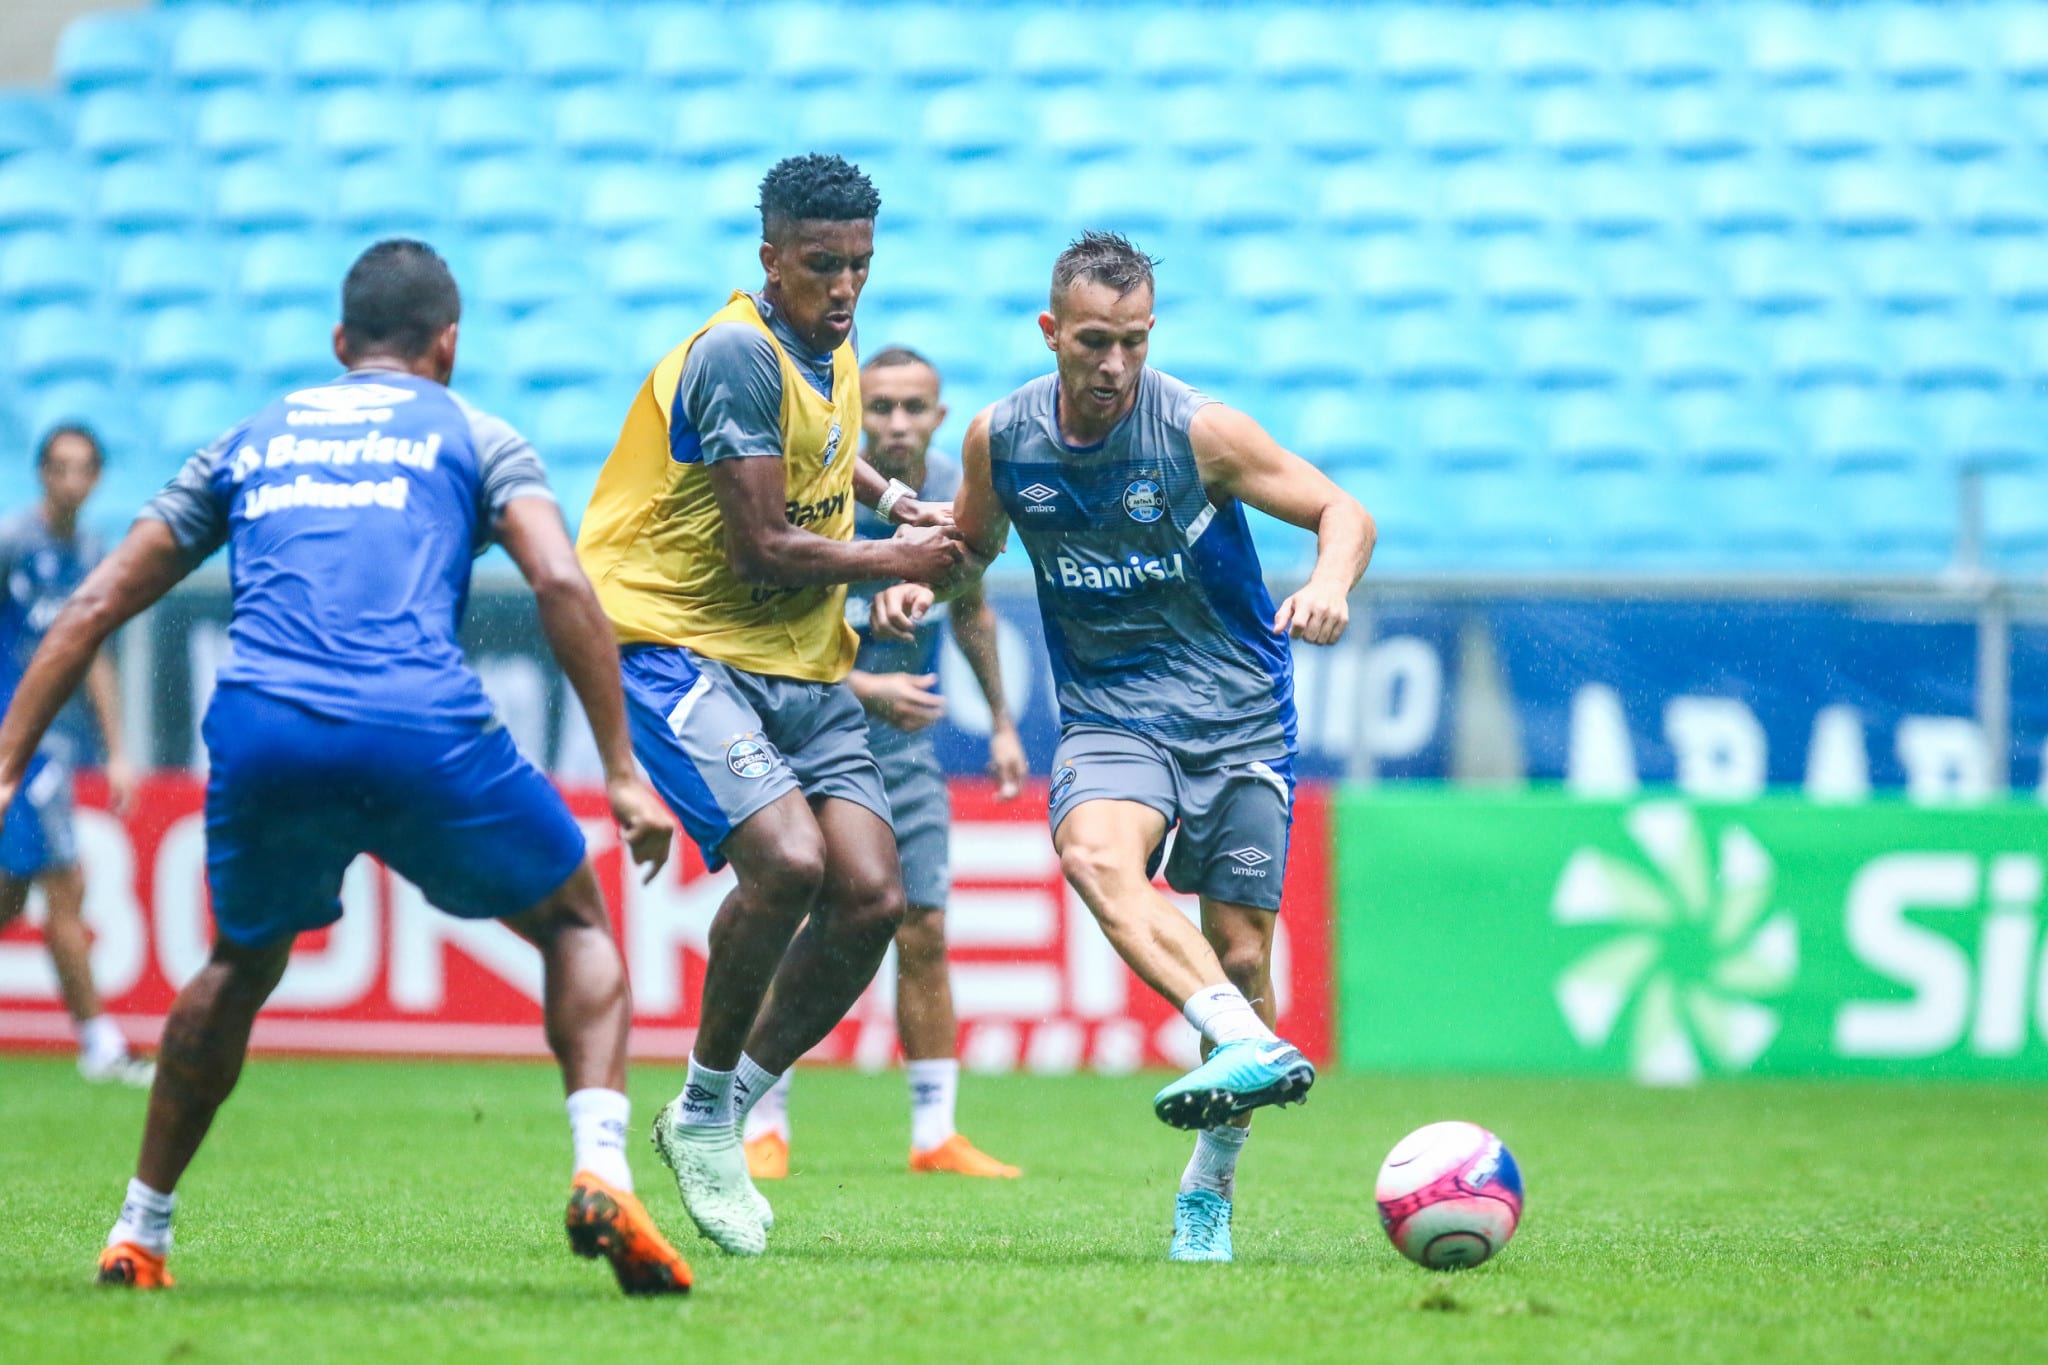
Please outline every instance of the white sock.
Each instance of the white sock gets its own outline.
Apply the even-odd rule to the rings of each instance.
[[[632,1192],[633,1184],[625,1147],[631,1108],[629,1098],[621,1092],[602,1088],[585,1088],[569,1094],[566,1103],[572,1139],[575,1172],[587,1171],[624,1192]]]
[[[160,1256],[168,1253],[173,1237],[171,1223],[175,1205],[175,1194],[158,1192],[138,1179],[131,1179],[119,1217],[109,1234],[106,1245],[111,1247],[123,1242],[132,1242]]]
[[[744,1052],[735,1069],[732,1096],[735,1118],[744,1124],[754,1108],[782,1080],[781,1076],[762,1067]]]
[[[743,1122],[743,1139],[750,1141],[770,1133],[780,1136],[786,1145],[791,1137],[791,1127],[788,1112],[788,1100],[794,1071],[785,1073],[750,1101]]]
[[[110,1017],[103,1014],[75,1023],[81,1056],[92,1062],[107,1062],[126,1056],[128,1051],[125,1039],[119,1028]]]
[[[908,1061],[906,1068],[911,1102],[912,1146],[915,1151],[929,1151],[943,1144],[956,1133],[955,1118],[959,1071],[958,1059],[944,1058]]]
[[[702,1066],[693,1055],[689,1061],[685,1085],[679,1097],[680,1126],[712,1128],[733,1126],[732,1092],[735,1072],[719,1071]]]
[[[1225,1125],[1203,1130],[1198,1133],[1194,1152],[1182,1176],[1179,1188],[1181,1194],[1206,1189],[1228,1200],[1233,1198],[1235,1169],[1251,1129]]]
[[[1212,1044],[1219,1045],[1242,1040],[1273,1040],[1275,1036],[1236,987],[1225,983],[1199,991],[1184,1004],[1182,1012],[1187,1021]]]

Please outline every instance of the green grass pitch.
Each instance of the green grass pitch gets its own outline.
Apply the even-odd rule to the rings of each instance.
[[[795,1093],[796,1174],[770,1189],[781,1219],[764,1260],[730,1261],[694,1237],[651,1149],[637,1141],[632,1159],[647,1204],[692,1259],[699,1286],[689,1300],[625,1301],[601,1266],[572,1258],[559,1224],[569,1153],[554,1074],[541,1066],[254,1061],[182,1190],[174,1292],[151,1296],[96,1289],[90,1267],[130,1171],[143,1097],[84,1086],[59,1059],[0,1059],[0,1361],[425,1361],[1348,1361],[1935,1361],[2048,1359],[2048,1090],[1742,1082],[1685,1093],[1642,1092],[1618,1083],[1329,1075],[1306,1107],[1261,1118],[1240,1175],[1235,1266],[1175,1266],[1164,1261],[1172,1192],[1189,1143],[1150,1117],[1151,1078],[968,1078],[962,1126],[987,1148],[1028,1168],[1014,1185],[908,1175],[902,1078],[807,1071]],[[1492,1265],[1450,1277],[1410,1267],[1382,1239],[1371,1204],[1378,1159],[1409,1128],[1450,1116],[1487,1123],[1510,1143],[1528,1180],[1528,1214],[1516,1241]],[[646,1065],[635,1072],[636,1124],[652,1116],[676,1072]]]

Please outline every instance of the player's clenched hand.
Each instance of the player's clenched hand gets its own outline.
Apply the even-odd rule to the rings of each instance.
[[[900,731],[911,733],[925,729],[943,717],[945,710],[944,698],[934,690],[938,679],[936,674],[916,675],[894,673],[870,675],[861,703],[869,713]]]
[[[669,859],[674,831],[673,819],[651,788],[635,774],[608,781],[607,795],[621,838],[633,861],[644,868],[643,883],[651,882]]]
[[[1280,604],[1273,625],[1274,631],[1317,645],[1331,645],[1341,637],[1348,625],[1349,618],[1348,597],[1344,591],[1321,586],[1312,581]]]
[[[989,743],[990,758],[989,770],[997,782],[997,798],[1003,801],[1013,800],[1021,791],[1023,781],[1028,772],[1028,761],[1017,730],[1013,723],[1002,723],[992,730]]]
[[[897,532],[893,542],[899,547],[901,577],[918,583],[939,583],[944,581],[965,561],[966,543],[949,527],[905,527]]]
[[[879,637],[904,642],[915,642],[917,628],[933,605],[935,595],[930,587],[916,583],[904,583],[892,586],[874,595],[870,603],[870,623],[872,632]]]
[[[104,764],[104,776],[108,788],[109,804],[114,814],[125,817],[134,806],[139,784],[138,774],[133,766],[123,757],[109,757]]]

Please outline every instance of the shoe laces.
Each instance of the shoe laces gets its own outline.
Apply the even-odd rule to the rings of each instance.
[[[1184,1229],[1190,1238],[1206,1242],[1214,1240],[1219,1231],[1229,1223],[1230,1204],[1217,1196],[1202,1199],[1199,1192],[1189,1192],[1177,1195],[1177,1212],[1181,1217]]]

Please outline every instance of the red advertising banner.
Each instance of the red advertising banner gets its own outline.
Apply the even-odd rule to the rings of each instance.
[[[1124,967],[1062,878],[1045,827],[1043,785],[1016,802],[998,803],[985,782],[955,782],[954,885],[947,921],[964,1065],[984,1071],[1112,1071],[1189,1062],[1196,1046],[1192,1030]],[[458,920],[435,911],[415,887],[364,858],[345,878],[343,920],[302,940],[254,1035],[258,1049],[345,1054],[543,1056],[538,954],[499,923]],[[77,825],[96,978],[110,1012],[137,1044],[153,1046],[176,987],[203,963],[209,944],[201,783],[188,775],[154,777],[125,821],[105,810],[103,789],[83,780]],[[622,874],[621,854],[600,792],[572,789],[568,799],[582,822],[627,957],[635,1001],[633,1053],[649,1059],[682,1059],[694,1034],[709,926],[731,883],[731,873],[708,874],[688,842],[652,885]],[[1297,803],[1288,890],[1276,946],[1276,989],[1284,1033],[1318,1059],[1328,1058],[1331,1035],[1330,887],[1325,793],[1304,786]],[[73,1034],[36,929],[38,904],[0,935],[0,1048],[67,1044]],[[896,1060],[893,954],[870,989],[813,1057],[879,1068]]]

